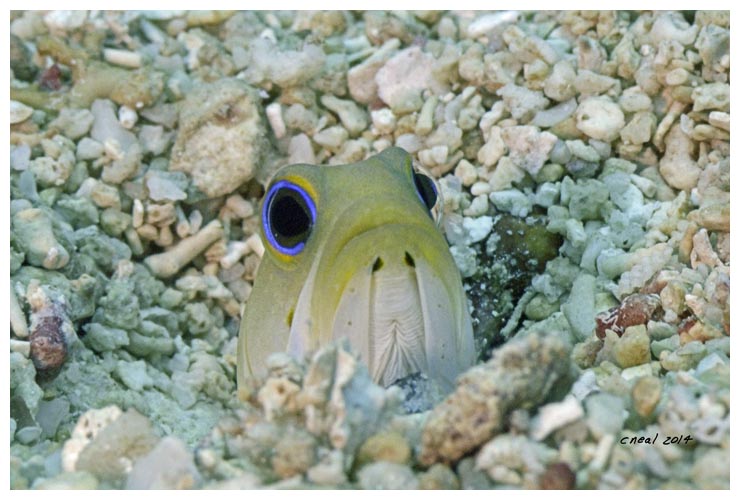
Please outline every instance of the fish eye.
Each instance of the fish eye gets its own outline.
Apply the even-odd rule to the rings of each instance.
[[[299,254],[303,249],[309,237],[316,219],[316,209],[314,201],[308,193],[301,187],[287,180],[280,180],[272,185],[267,192],[262,211],[262,223],[264,232],[270,245],[279,252],[291,256]]]
[[[442,198],[440,190],[435,179],[420,165],[414,164],[412,170],[414,184],[419,198],[425,206],[436,223],[439,224],[442,212]]]

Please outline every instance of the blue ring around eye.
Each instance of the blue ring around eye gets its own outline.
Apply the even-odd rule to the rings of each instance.
[[[299,254],[305,246],[305,242],[301,242],[292,247],[285,247],[279,243],[270,228],[269,213],[270,207],[275,196],[280,189],[289,189],[299,194],[310,212],[311,220],[312,225],[316,219],[316,209],[314,201],[311,197],[303,188],[298,185],[286,180],[280,180],[270,187],[266,198],[262,208],[262,225],[263,231],[271,245],[281,253],[292,256]]]

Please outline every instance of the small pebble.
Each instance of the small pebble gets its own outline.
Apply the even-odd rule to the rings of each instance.
[[[576,477],[569,465],[563,462],[555,462],[557,463],[550,464],[545,471],[540,477],[540,488],[544,490],[567,490],[574,489],[576,481]]]
[[[11,100],[10,103],[10,123],[11,125],[23,122],[31,116],[34,110],[30,107],[24,104],[17,101]]]
[[[374,462],[361,468],[358,474],[358,481],[361,488],[367,490],[394,490],[419,489],[419,481],[409,466],[386,462]]]
[[[142,55],[136,52],[118,49],[106,48],[103,51],[103,56],[106,61],[112,64],[130,68],[139,68],[142,64]]]
[[[651,415],[660,400],[662,392],[663,385],[658,377],[652,376],[642,377],[636,381],[632,389],[632,398],[635,411],[642,417],[647,417]]]

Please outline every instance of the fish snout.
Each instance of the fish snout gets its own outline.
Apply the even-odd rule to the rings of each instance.
[[[472,336],[462,291],[449,286],[438,269],[429,262],[422,252],[414,249],[409,245],[374,251],[369,268],[357,269],[344,291],[335,315],[333,333],[334,338],[348,338],[352,347],[367,365],[372,377],[377,383],[388,386],[400,379],[421,372],[439,381],[445,389],[449,389],[460,371],[471,364],[469,353],[472,348]]]

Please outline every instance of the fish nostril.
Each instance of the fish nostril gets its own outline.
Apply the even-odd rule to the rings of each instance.
[[[413,268],[415,268],[415,262],[412,256],[407,252],[405,252],[404,260],[407,265]]]
[[[372,267],[372,271],[373,273],[379,270],[383,267],[384,263],[382,259],[383,258],[377,257],[374,262]]]
[[[294,308],[291,308],[286,318],[286,321],[289,328],[293,326],[292,325],[294,317]]]

